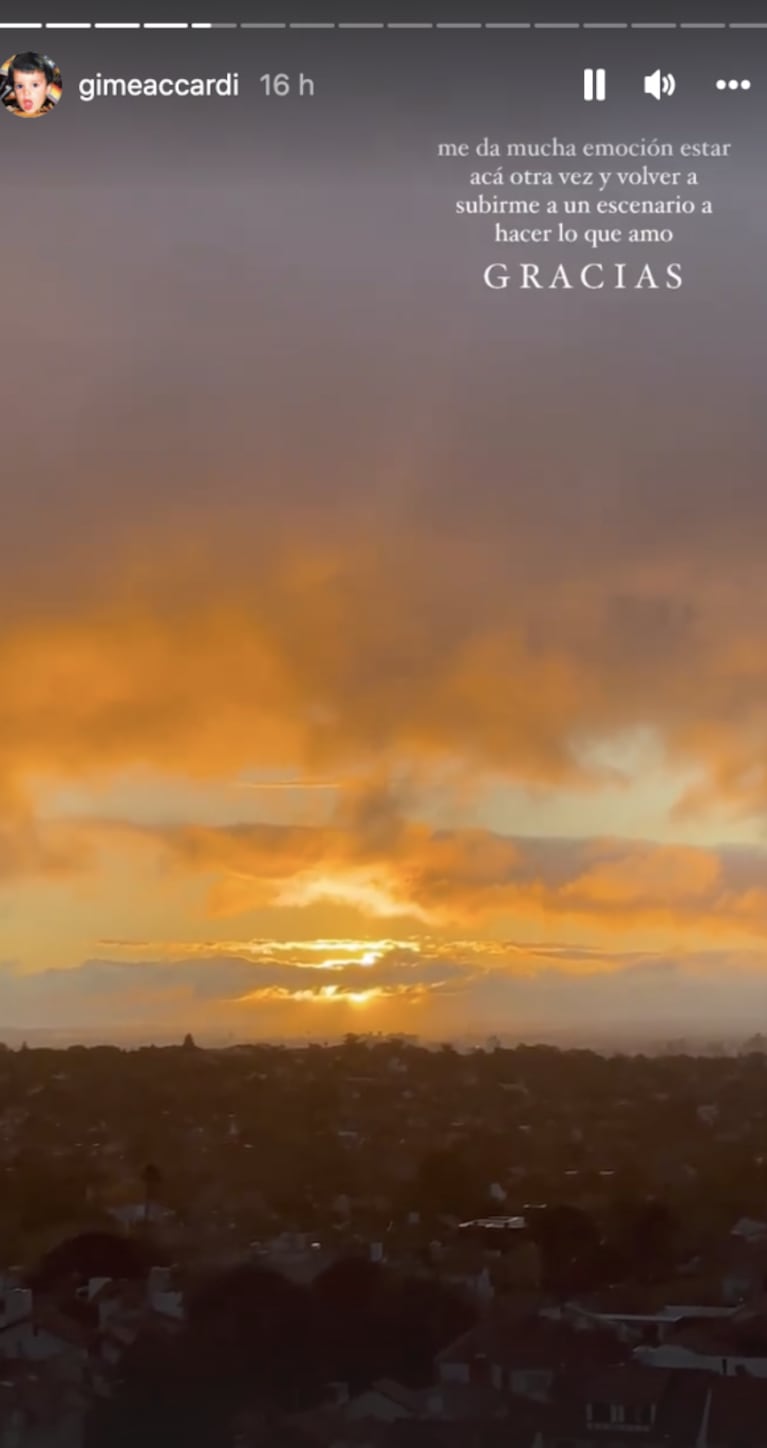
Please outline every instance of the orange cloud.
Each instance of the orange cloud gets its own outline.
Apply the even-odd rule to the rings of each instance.
[[[679,846],[666,846],[620,841],[612,852],[603,842],[583,845],[584,869],[562,887],[563,901],[590,902],[594,908],[610,912],[628,912],[659,909],[666,903],[673,910],[696,910],[717,897],[722,870],[721,861],[714,852]],[[593,852],[593,866],[588,860]]]
[[[759,702],[765,681],[755,650],[728,653],[728,641],[739,629],[754,637],[758,622],[725,596],[714,607],[697,596],[693,613],[684,600],[692,581],[685,574],[652,576],[602,559],[589,578],[562,575],[515,576],[499,540],[488,535],[481,550],[421,528],[401,538],[408,519],[392,517],[383,533],[358,517],[344,527],[287,530],[269,517],[271,549],[246,550],[255,521],[243,512],[242,518],[200,533],[147,535],[138,558],[115,551],[108,568],[92,559],[80,578],[48,601],[44,589],[22,617],[0,593],[0,781],[22,783],[45,776],[89,778],[139,762],[179,775],[219,776],[271,766],[293,772],[304,783],[371,766],[448,764],[472,778],[499,772],[528,784],[587,788],[616,778],[616,770],[597,764],[594,747],[640,725],[653,729],[671,757],[744,807],[767,794],[759,766],[764,723]]]
[[[182,877],[198,876],[207,892],[210,917],[238,916],[255,908],[308,906],[321,899],[356,905],[368,919],[405,918],[440,931],[499,920],[568,921],[599,931],[662,930],[699,937],[702,932],[759,938],[767,936],[767,894],[763,882],[767,858],[759,849],[711,849],[609,838],[574,839],[510,837],[478,829],[439,830],[398,814],[395,801],[376,786],[369,804],[342,805],[328,826],[251,825],[154,827],[103,821],[80,824],[89,843],[117,841],[160,852]]]
[[[349,961],[327,975],[305,960],[321,942],[304,942],[286,951],[284,942],[260,941],[256,953],[245,955],[234,947],[223,953],[185,945],[175,955],[165,946],[124,942],[117,955],[86,961],[74,968],[23,974],[0,961],[0,1006],[6,1029],[57,1026],[65,1032],[95,1032],[103,1038],[132,1032],[150,1040],[159,1032],[195,1029],[204,1037],[218,1031],[237,1032],[243,1039],[283,1032],[324,1037],[349,1030],[410,1030],[436,1037],[469,1030],[547,1033],[577,1027],[582,1040],[593,1038],[595,1020],[609,1028],[618,1022],[658,1030],[748,1028],[762,998],[765,960],[762,952],[714,951],[677,955],[602,952],[568,945],[540,945],[498,941],[436,942],[425,937],[403,950],[393,941],[372,965]]]
[[[0,816],[0,886],[6,881],[26,877],[53,879],[60,878],[64,879],[93,867],[97,853],[92,840],[77,824],[60,823],[40,825],[24,807],[14,806]]]
[[[366,920],[408,920],[422,929],[454,932],[469,924],[530,920],[542,924],[559,918],[597,931],[664,930],[699,938],[702,933],[763,938],[767,931],[766,855],[758,849],[708,848],[599,837],[582,839],[515,837],[476,827],[437,828],[417,818],[417,793],[408,781],[389,788],[383,776],[347,784],[322,824],[255,823],[158,825],[104,818],[36,822],[20,807],[0,838],[0,877],[74,874],[94,869],[103,852],[126,859],[148,853],[183,882],[198,880],[208,917],[222,919],[268,908],[290,912],[325,901],[353,907]]]

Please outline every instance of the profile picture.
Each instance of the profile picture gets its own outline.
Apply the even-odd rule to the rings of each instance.
[[[0,65],[0,100],[7,111],[16,116],[30,118],[37,118],[53,110],[61,95],[62,86],[60,69],[50,57],[34,51],[18,52]]]

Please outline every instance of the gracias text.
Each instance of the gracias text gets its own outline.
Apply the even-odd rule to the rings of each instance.
[[[638,270],[623,262],[606,263],[590,261],[579,269],[567,268],[563,263],[547,271],[537,263],[520,262],[517,271],[519,289],[572,289],[577,286],[592,290],[613,289],[661,289],[678,290],[683,284],[681,264],[674,262],[655,272],[648,263]],[[506,263],[492,263],[485,268],[483,275],[484,284],[492,289],[502,290],[512,285],[514,274]]]

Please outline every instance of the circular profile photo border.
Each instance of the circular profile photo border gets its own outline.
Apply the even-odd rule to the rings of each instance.
[[[60,67],[48,54],[38,50],[15,51],[0,63],[0,105],[9,114],[20,118],[37,119],[52,112],[60,100],[63,87]],[[30,84],[22,90],[23,100],[19,100],[16,90],[17,77],[29,77]],[[37,76],[42,76],[42,102],[37,104],[40,86]]]

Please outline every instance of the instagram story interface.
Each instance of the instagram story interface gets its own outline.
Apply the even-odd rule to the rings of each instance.
[[[767,25],[747,7],[619,1],[355,6],[356,0],[106,7],[26,1],[0,22],[3,456],[0,495],[0,1444],[12,1448],[586,1448],[763,1445],[767,1410],[767,1140],[765,1134],[767,875],[767,457],[764,168]]]

